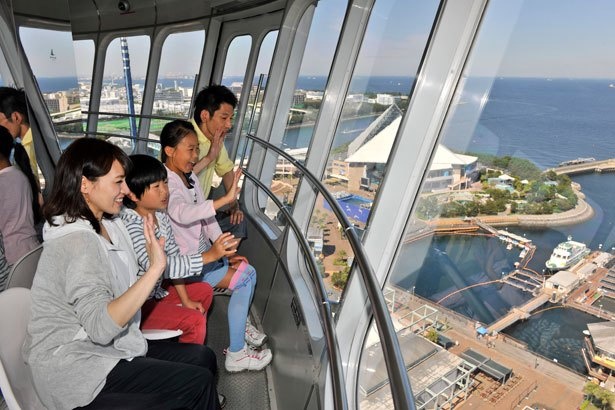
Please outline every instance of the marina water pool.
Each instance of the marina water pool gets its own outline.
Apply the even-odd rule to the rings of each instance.
[[[343,193],[337,193],[336,200],[348,218],[358,221],[365,224],[367,222],[373,201],[358,195]],[[323,200],[323,207],[327,210],[332,211],[327,201]]]

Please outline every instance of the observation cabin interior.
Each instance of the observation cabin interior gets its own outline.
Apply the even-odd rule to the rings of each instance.
[[[585,359],[581,352],[592,339],[581,334],[588,323],[615,321],[615,273],[611,272],[615,214],[603,192],[612,191],[615,145],[608,117],[615,103],[615,50],[586,46],[605,42],[604,33],[615,39],[615,28],[602,18],[614,6],[571,0],[560,11],[558,1],[482,0],[0,0],[0,85],[25,89],[43,195],[54,185],[54,169],[63,150],[77,138],[100,138],[116,144],[129,154],[143,153],[159,158],[161,127],[175,119],[191,119],[194,95],[210,84],[224,84],[238,97],[232,127],[223,141],[231,159],[243,172],[239,202],[248,223],[248,235],[239,248],[259,274],[250,316],[266,334],[275,359],[264,371],[236,374],[221,373],[217,389],[227,397],[229,409],[461,409],[493,386],[485,402],[500,406],[525,392],[533,400],[554,390],[552,408],[579,400],[587,376],[613,381],[614,359]],[[585,247],[566,286],[544,277],[551,250],[571,236]],[[208,321],[207,342],[221,356],[224,331],[226,296],[216,296]],[[558,23],[560,39],[582,31],[584,38],[571,40],[570,53],[560,53],[557,35],[538,35],[547,15]],[[508,338],[524,355],[497,359],[489,355]],[[591,29],[574,19],[575,12],[596,19]],[[553,350],[534,342],[538,335],[550,335]],[[571,307],[554,319],[547,306]],[[539,362],[547,378],[541,382],[534,372]],[[513,311],[527,314],[508,323]],[[492,359],[498,361],[487,371],[483,365]]]

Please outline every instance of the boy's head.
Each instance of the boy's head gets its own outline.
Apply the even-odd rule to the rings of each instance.
[[[21,137],[29,127],[28,113],[25,93],[22,89],[18,89],[11,87],[0,87],[0,124],[9,130],[13,138]]]
[[[132,169],[126,176],[126,183],[131,192],[123,198],[124,205],[132,209],[136,209],[139,205],[149,210],[166,209],[168,198],[167,171],[163,164],[154,157],[139,154],[130,156],[133,165]]]
[[[193,117],[196,123],[204,134],[210,138],[218,128],[223,128],[225,132],[231,128],[235,108],[237,104],[237,98],[231,90],[222,85],[212,85],[205,88],[198,93],[194,102],[194,112]]]

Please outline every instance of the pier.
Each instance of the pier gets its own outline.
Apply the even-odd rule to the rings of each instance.
[[[614,159],[600,160],[589,161],[571,165],[560,166],[549,169],[553,171],[559,175],[563,174],[570,175],[574,175],[588,173],[592,173],[615,172],[615,157]]]
[[[509,313],[498,320],[487,328],[488,333],[498,332],[510,326],[519,320],[530,318],[532,311],[545,304],[549,300],[549,296],[545,294],[540,294],[540,295],[532,299],[525,304],[519,307],[512,308]]]

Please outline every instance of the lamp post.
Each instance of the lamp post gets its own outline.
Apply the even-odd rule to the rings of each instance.
[[[602,309],[603,305],[601,304],[599,304],[599,318],[603,318],[601,317],[602,315]]]
[[[414,297],[415,291],[415,286],[413,286],[412,289],[412,294]]]

